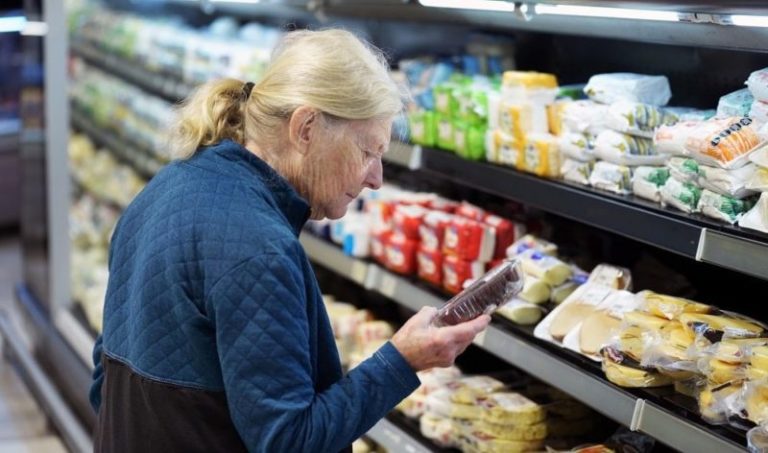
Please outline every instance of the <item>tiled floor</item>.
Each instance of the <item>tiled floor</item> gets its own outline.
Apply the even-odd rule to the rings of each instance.
[[[61,441],[50,428],[45,416],[11,364],[4,358],[0,356],[0,453],[58,453],[67,451]],[[13,298],[13,285],[21,279],[21,261],[19,245],[16,237],[0,237],[0,309],[10,310]],[[0,339],[0,349],[3,347]]]

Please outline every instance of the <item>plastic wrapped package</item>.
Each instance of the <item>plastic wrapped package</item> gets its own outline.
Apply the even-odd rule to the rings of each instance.
[[[683,314],[690,313],[706,314],[714,311],[714,307],[687,299],[660,294],[650,291],[641,291],[637,296],[640,301],[641,308],[648,313],[654,316],[668,320],[679,320]],[[664,324],[660,322],[655,324],[643,324],[645,328],[654,329],[660,329]]]
[[[415,419],[420,417],[425,413],[426,405],[426,399],[428,394],[419,392],[414,392],[399,403],[395,408],[407,417]]]
[[[674,385],[675,392],[689,397],[697,399],[701,391],[705,387],[705,382],[702,377],[697,375],[691,378],[682,380],[675,380]]]
[[[753,119],[746,117],[729,117],[721,119],[714,119],[702,122],[694,130],[686,142],[686,152],[700,163],[730,169],[741,167],[747,163],[750,152],[762,143]]]
[[[558,305],[565,301],[573,292],[587,281],[589,275],[580,269],[575,268],[572,277],[567,281],[562,284],[552,288],[550,298],[550,302],[556,305]]]
[[[708,385],[704,387],[698,395],[699,410],[703,419],[709,423],[719,425],[727,423],[729,418],[733,413],[732,409],[734,401],[740,396],[742,389],[741,383],[727,383],[718,385]]]
[[[554,257],[537,251],[532,249],[521,252],[518,256],[522,265],[522,269],[527,275],[532,276],[549,285],[554,286],[562,284],[572,275],[572,271],[571,267]]]
[[[658,154],[654,148],[652,140],[646,138],[634,136],[610,130],[606,130],[597,135],[594,143],[595,155],[599,158],[605,161],[620,165],[636,166],[643,165],[663,165],[669,157],[665,155]]]
[[[434,391],[427,395],[425,402],[425,414],[431,414],[443,417],[470,420],[480,419],[484,410],[479,405],[462,403],[453,401],[452,398],[455,393],[456,387],[455,382],[451,382],[445,387]]]
[[[622,290],[630,290],[632,286],[632,277],[629,269],[608,264],[598,264],[592,271],[587,279],[587,283],[606,286],[610,288]]]
[[[488,161],[517,168],[521,161],[523,149],[523,140],[515,138],[514,136],[499,129],[493,132],[493,152],[487,152],[486,157],[493,157]]]
[[[495,248],[492,256],[496,259],[505,257],[507,248],[525,234],[525,226],[519,223],[513,222],[507,219],[491,214],[486,214],[483,220],[485,224],[490,226],[495,236]]]
[[[553,256],[557,256],[557,245],[553,243],[528,234],[516,241],[510,246],[507,248],[506,253],[507,257],[513,258],[527,250],[531,249],[543,254]]]
[[[421,249],[426,250],[433,250],[438,251],[442,250],[444,235],[447,227],[452,219],[452,215],[439,211],[429,211],[423,216],[423,220],[418,229],[418,234]]]
[[[543,445],[543,441],[522,441],[508,440],[495,437],[478,430],[466,430],[459,436],[459,444],[463,452],[474,453],[519,453],[531,451],[537,451],[541,449]]]
[[[687,154],[686,145],[689,139],[695,132],[702,121],[682,121],[672,125],[661,125],[655,131],[653,137],[654,145],[658,153],[672,155],[683,155]]]
[[[488,394],[479,401],[484,410],[481,419],[486,422],[501,425],[530,425],[541,422],[546,418],[546,412],[544,408],[521,394],[514,392],[506,392],[492,393]]]
[[[757,321],[745,317],[732,314],[682,313],[679,318],[680,322],[689,334],[694,336],[698,339],[712,343],[720,342],[723,339],[752,338],[763,337],[766,333],[766,327]]]
[[[742,364],[725,362],[714,358],[699,359],[698,369],[706,376],[708,382],[712,385],[719,385],[727,383],[732,383],[739,382],[745,379],[746,373],[746,367]]]
[[[669,170],[670,176],[683,183],[690,183],[697,184],[700,176],[700,166],[696,160],[685,157],[671,157],[666,165]]]
[[[409,239],[415,240],[419,240],[420,236],[419,232],[425,216],[429,211],[421,206],[415,205],[396,205],[392,217],[393,229],[398,233],[400,233]]]
[[[457,216],[454,216],[446,227],[443,242],[443,252],[447,255],[453,255],[467,261],[479,261],[488,262],[493,258],[495,249],[495,237],[493,229],[489,226],[477,221]]]
[[[758,124],[763,125],[768,123],[768,103],[756,100],[753,103],[748,114],[749,117],[755,120]]]
[[[554,103],[556,97],[558,92],[558,85],[556,76],[552,74],[532,71],[505,71],[502,77],[502,85],[501,89],[502,97],[517,101],[529,101],[545,105]]]
[[[768,233],[768,192],[763,192],[754,206],[744,215],[741,218],[738,222],[739,226],[745,228]]]
[[[749,453],[765,453],[768,449],[768,427],[762,426],[756,426],[748,431],[746,435]]]
[[[722,195],[742,199],[755,193],[747,188],[748,183],[752,180],[757,169],[754,164],[748,163],[742,167],[729,170],[717,167],[713,167],[704,165],[699,166],[699,177],[698,182],[701,187]]]
[[[636,168],[632,177],[632,190],[635,196],[645,199],[653,201],[657,203],[661,201],[661,188],[666,182],[670,175],[669,169],[665,167],[659,167],[641,166]]]
[[[432,323],[438,326],[453,325],[473,319],[485,313],[489,313],[513,298],[523,289],[524,279],[520,262],[516,260],[508,260],[495,268],[481,278],[477,280],[465,290],[451,299],[438,311]]]
[[[768,102],[768,68],[764,68],[759,70],[752,72],[745,83],[747,85],[748,89],[755,99],[764,102]]]
[[[436,136],[436,146],[445,150],[454,151],[456,150],[455,141],[454,126],[449,116],[446,116],[442,114],[435,114]]]
[[[696,338],[686,331],[679,322],[674,321],[667,324],[658,331],[649,331],[649,340],[640,361],[642,368],[655,368],[661,373],[676,380],[684,380],[693,378],[699,370],[697,363],[688,353]]]
[[[729,196],[720,194],[704,189],[701,195],[698,206],[698,210],[706,216],[734,224],[753,206],[750,199],[742,200]]]
[[[631,182],[632,170],[627,166],[614,164],[609,162],[599,161],[595,165],[589,179],[590,185],[596,188],[622,195],[626,195],[631,193]]]
[[[747,87],[727,94],[721,97],[718,103],[716,117],[718,118],[735,117],[743,117],[749,114],[754,98]]]
[[[677,116],[669,112],[651,105],[633,102],[619,101],[611,104],[609,110],[607,118],[607,124],[609,128],[620,132],[652,138],[654,129],[663,125],[671,125],[677,122]]]
[[[417,373],[421,383],[420,389],[426,394],[429,394],[462,377],[461,371],[455,366],[451,366],[449,367],[437,367],[422,371]]]
[[[524,301],[535,304],[541,304],[549,300],[551,293],[551,285],[546,282],[531,276],[526,277],[524,286],[518,297]]]
[[[618,101],[638,102],[658,106],[666,105],[671,97],[671,92],[668,80],[665,76],[658,76],[628,73],[606,73],[592,76],[583,90],[591,100],[606,104],[611,104]]]
[[[431,440],[441,447],[450,447],[454,445],[453,440],[455,436],[452,420],[448,417],[443,417],[432,413],[426,412],[420,418],[420,431],[423,436]]]
[[[443,280],[442,270],[443,264],[443,254],[438,250],[425,249],[422,244],[417,252],[416,261],[417,259],[417,270],[419,278],[439,287]]]
[[[750,161],[756,165],[763,168],[768,169],[768,146],[766,146],[758,149],[751,153],[749,157]],[[760,134],[764,133],[761,131],[768,129],[768,126],[764,126],[761,130]]]
[[[589,161],[585,162],[567,158],[563,162],[560,171],[562,178],[567,181],[586,186],[589,186],[589,179],[594,167],[594,161]]]
[[[485,158],[485,138],[486,130],[485,126],[480,126],[458,121],[454,123],[453,133],[454,132],[454,148],[457,155],[465,159],[477,161]]]
[[[559,136],[558,141],[558,145],[564,157],[579,161],[586,162],[594,161],[595,157],[594,152],[594,141],[595,137],[592,134],[579,132],[566,132]]]
[[[497,310],[497,313],[502,316],[519,325],[534,325],[540,321],[545,311],[539,305],[530,303],[519,299],[513,299],[513,300],[504,305]]]
[[[419,244],[418,240],[409,239],[402,234],[394,233],[388,239],[384,246],[384,264],[388,269],[401,274],[409,275],[417,272],[416,254]]]
[[[528,134],[522,156],[522,160],[519,166],[520,170],[535,174],[542,177],[555,178],[559,176],[561,164],[561,156],[556,137],[549,134]]]
[[[479,375],[460,378],[449,385],[452,390],[451,397],[451,401],[454,403],[470,405],[482,410],[482,417],[486,417],[487,407],[485,407],[485,400],[490,397],[496,392],[500,391],[505,388],[505,384],[501,381],[489,376]],[[484,407],[480,408],[477,401],[482,398]]]
[[[670,206],[687,213],[698,212],[698,204],[701,194],[701,188],[692,183],[687,183],[681,182],[674,178],[669,178],[661,189],[661,202],[662,206]]]
[[[597,311],[597,306],[616,290],[599,284],[585,284],[576,289],[568,298],[547,315],[543,321],[538,324],[534,330],[534,336],[552,342],[559,343],[588,316]]]
[[[417,110],[408,114],[410,136],[412,143],[420,144],[424,146],[434,146],[436,143],[436,133],[437,129],[435,113],[433,111],[425,110]]]
[[[472,423],[474,429],[497,438],[516,441],[531,441],[542,440],[547,437],[547,423],[544,421],[531,424],[501,424],[491,423],[481,419]]]
[[[665,386],[672,384],[673,379],[655,371],[639,367],[637,363],[628,358],[620,351],[613,347],[609,346],[601,349],[601,355],[603,356],[602,367],[607,379],[612,382],[622,387],[637,388],[645,388]]]
[[[586,133],[595,135],[607,129],[605,119],[608,113],[608,106],[588,100],[580,100],[567,103],[562,107],[561,114],[561,118],[564,130],[573,133]]]
[[[768,192],[768,168],[756,167],[754,172],[744,187],[747,190],[757,192]]]
[[[596,361],[600,360],[599,352],[602,347],[609,344],[611,340],[620,332],[624,313],[635,309],[638,304],[633,294],[627,291],[620,290],[611,292],[607,297],[596,306],[594,311],[582,318],[580,323],[570,330],[563,340],[563,345],[567,348],[585,355]]]
[[[442,273],[443,277],[442,286],[445,290],[453,294],[459,294],[465,287],[464,282],[475,280],[482,277],[486,271],[486,263],[479,261],[467,261],[452,255],[443,255],[443,262]]]

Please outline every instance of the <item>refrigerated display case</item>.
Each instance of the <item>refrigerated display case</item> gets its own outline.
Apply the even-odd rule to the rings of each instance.
[[[156,5],[114,0],[99,4],[131,19],[123,28],[110,23],[112,36],[79,26],[74,12],[89,2],[71,2],[67,9],[53,1],[44,3],[49,30],[44,42],[45,88],[29,86],[22,107],[34,113],[34,100],[44,101],[44,115],[26,122],[22,135],[26,153],[23,177],[26,197],[22,219],[26,273],[17,294],[41,339],[35,349],[85,428],[94,422],[86,400],[93,342],[98,332],[98,298],[106,279],[104,230],[95,241],[73,241],[72,206],[88,197],[89,217],[101,215],[97,223],[108,232],[105,210],[118,211],[125,205],[112,189],[92,186],[72,168],[71,132],[87,138],[95,154],[106,153],[117,168],[129,168],[139,179],[148,180],[168,159],[144,132],[156,127],[155,107],[141,106],[142,114],[129,119],[128,93],[170,106],[188,94],[201,75],[182,72],[178,62],[189,57],[179,40],[192,39],[214,20],[230,17],[243,22],[259,21],[278,27],[341,25],[357,29],[397,60],[418,55],[456,55],[467,41],[481,35],[498,35],[505,45],[513,48],[516,67],[556,73],[563,84],[585,82],[593,73],[621,71],[668,75],[676,104],[700,108],[715,106],[720,96],[741,87],[749,72],[768,66],[764,52],[768,37],[768,10],[758,2],[733,2],[726,5],[697,2],[610,2],[611,11],[604,2],[538,2],[364,1],[331,0],[324,2],[286,1],[269,3],[169,1]],[[695,215],[689,215],[630,196],[610,194],[484,162],[470,162],[441,149],[394,141],[387,159],[395,179],[427,188],[438,187],[519,203],[555,226],[586,231],[594,256],[634,264],[643,256],[666,260],[690,282],[689,289],[721,307],[766,320],[760,308],[748,300],[734,298],[738,287],[762,295],[768,282],[768,235]],[[567,392],[617,422],[682,451],[742,451],[746,445],[743,431],[710,425],[699,418],[689,402],[661,390],[627,390],[608,382],[596,364],[538,340],[529,330],[496,316],[491,327],[474,341],[477,346],[537,378]],[[409,310],[441,305],[448,297],[370,261],[347,256],[336,247],[305,233],[301,240],[314,263]],[[381,421],[369,435],[394,451],[421,451],[432,448],[399,426],[396,417]],[[85,73],[97,73],[117,96],[111,108],[85,103],[90,87],[79,86]],[[135,43],[142,21],[152,22],[158,41]],[[267,53],[255,58],[240,75],[258,78],[258,61],[265,61]],[[126,51],[153,45],[151,55]],[[216,59],[216,49],[211,49],[197,59]],[[640,277],[653,289],[655,275]],[[222,20],[220,28],[237,26]],[[175,40],[169,35],[184,30]]]

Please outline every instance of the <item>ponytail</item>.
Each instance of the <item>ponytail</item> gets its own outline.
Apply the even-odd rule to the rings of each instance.
[[[174,157],[183,159],[191,157],[199,147],[216,144],[225,139],[230,139],[238,143],[244,143],[244,107],[247,99],[244,95],[243,82],[236,79],[228,78],[208,82],[195,89],[176,109],[176,118],[169,131],[169,143]]]

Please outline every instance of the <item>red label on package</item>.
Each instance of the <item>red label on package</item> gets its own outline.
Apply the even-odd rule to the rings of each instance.
[[[458,294],[463,288],[464,282],[470,279],[480,278],[484,274],[485,268],[485,264],[481,262],[463,260],[455,256],[445,256],[443,260],[443,287],[449,292],[453,294]]]
[[[395,209],[393,216],[393,222],[395,230],[410,239],[417,240],[419,239],[419,227],[422,223],[423,217],[427,214],[427,210],[419,206],[414,206],[398,205]]]
[[[511,221],[494,215],[488,214],[485,219],[484,222],[494,228],[495,236],[495,241],[494,258],[503,258],[506,254],[506,249],[515,242],[520,235],[522,234],[523,230],[522,226]]]
[[[390,237],[393,233],[390,231],[383,231],[385,232],[378,233],[371,236],[370,247],[371,256],[372,256],[374,260],[383,264],[386,264],[386,246]]]
[[[425,249],[422,245],[417,254],[418,275],[422,279],[437,286],[440,286],[442,282],[442,276],[443,254],[438,250]]]
[[[493,258],[493,253],[494,249],[493,242],[494,238],[490,231],[490,227],[484,224],[460,217],[454,217],[447,226],[445,230],[443,246],[443,252],[447,255],[453,255],[467,261],[488,261]]]
[[[480,222],[483,221],[486,216],[486,212],[481,208],[470,203],[466,202],[462,202],[456,210],[454,214],[464,217]]]
[[[416,253],[418,246],[418,241],[410,239],[401,234],[395,234],[390,237],[388,242],[385,246],[385,266],[395,272],[403,274],[412,274],[416,273]]]

